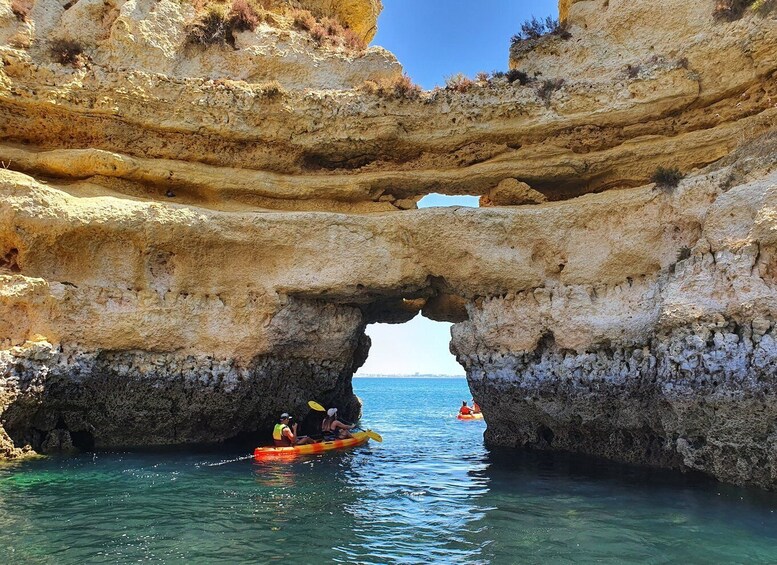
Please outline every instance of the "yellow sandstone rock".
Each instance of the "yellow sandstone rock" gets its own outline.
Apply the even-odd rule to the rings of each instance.
[[[537,204],[547,201],[546,197],[541,193],[531,188],[528,184],[521,182],[516,179],[505,179],[492,189],[485,195],[480,197],[480,206],[503,206],[533,204]]]
[[[72,5],[36,0],[25,14],[0,1],[0,442],[7,457],[27,443],[40,450],[218,442],[268,427],[281,410],[304,414],[309,398],[340,405],[346,419],[360,413],[350,380],[369,352],[366,324],[405,321],[417,314],[454,323],[451,346],[488,421],[489,443],[586,453],[622,461],[700,470],[727,481],[777,488],[775,369],[777,365],[777,174],[775,124],[777,117],[777,19],[749,12],[736,21],[715,20],[713,2],[559,2],[569,35],[556,33],[513,46],[510,66],[525,73],[479,80],[469,89],[421,92],[406,81],[394,56],[381,48],[355,49],[337,41],[321,42],[280,13],[214,44],[189,40],[198,15],[191,4],[170,0],[80,1]],[[379,0],[298,2],[320,17],[335,17],[368,40],[374,34]],[[482,196],[483,209],[416,209],[420,198],[430,193]],[[658,167],[680,169],[677,187],[650,181]]]
[[[360,35],[368,42],[372,40],[377,30],[377,19],[383,7],[381,0],[302,0],[301,4],[306,8],[317,14],[332,15]]]

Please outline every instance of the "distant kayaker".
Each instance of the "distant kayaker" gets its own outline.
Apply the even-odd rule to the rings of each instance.
[[[343,439],[351,437],[350,430],[355,426],[351,425],[345,424],[337,419],[337,408],[331,408],[327,411],[327,415],[322,422],[321,427],[322,433],[325,441],[331,441],[337,439]]]
[[[297,423],[289,424],[293,417],[287,413],[283,413],[280,417],[280,423],[276,424],[273,431],[273,439],[276,447],[288,447],[296,445],[303,445],[313,443],[314,440],[307,436],[297,436]]]
[[[472,409],[468,406],[466,401],[463,401],[462,405],[459,411],[460,416],[461,415],[471,415],[472,413]]]
[[[473,405],[472,412],[475,414],[480,414],[481,412],[481,410],[478,404],[473,400]]]

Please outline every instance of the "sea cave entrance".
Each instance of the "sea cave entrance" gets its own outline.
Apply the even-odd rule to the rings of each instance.
[[[411,320],[403,324],[376,323],[368,326],[366,332],[371,340],[371,347],[367,360],[354,376],[396,376],[465,377],[464,370],[450,351],[451,332],[452,322],[436,322],[419,314]]]
[[[380,300],[364,309],[367,324],[364,332],[370,345],[366,359],[352,377],[353,392],[363,401],[363,413],[367,421],[379,423],[389,421],[384,411],[406,415],[409,421],[414,421],[427,408],[432,411],[422,417],[443,427],[454,421],[463,400],[472,406],[473,397],[464,368],[455,357],[455,325],[468,321],[466,299],[451,291],[443,279],[431,277],[429,288],[400,299]],[[375,387],[381,387],[387,394],[374,395]],[[362,389],[367,395],[367,399],[361,397]],[[377,404],[370,404],[369,397]],[[416,379],[411,383],[406,379]]]

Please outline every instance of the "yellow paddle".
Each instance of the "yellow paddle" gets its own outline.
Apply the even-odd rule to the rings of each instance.
[[[312,400],[308,402],[309,407],[313,409],[314,410],[321,412],[325,412],[326,410],[323,406],[316,402]]]
[[[371,430],[364,430],[365,434],[371,439],[379,443],[383,441],[383,438],[377,433]],[[307,403],[311,409],[321,412],[325,412],[326,410],[322,405],[312,400]]]
[[[381,436],[377,433],[371,430],[364,430],[365,434],[370,438],[378,442],[382,442],[383,440],[382,436]]]

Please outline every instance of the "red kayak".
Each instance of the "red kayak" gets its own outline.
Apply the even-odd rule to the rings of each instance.
[[[311,454],[315,454],[333,450],[349,448],[364,444],[371,438],[371,430],[363,432],[353,432],[353,437],[349,438],[288,447],[256,447],[254,454],[255,460],[262,460],[283,457],[295,457],[299,455]]]

